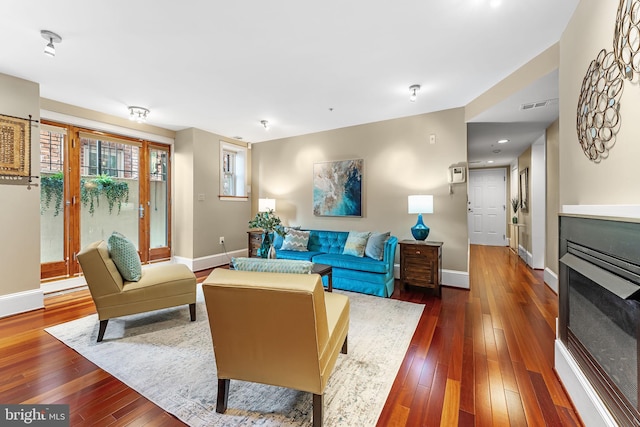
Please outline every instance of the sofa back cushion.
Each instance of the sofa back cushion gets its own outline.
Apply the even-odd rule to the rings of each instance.
[[[338,254],[342,254],[349,232],[347,231],[337,231],[315,230],[310,230],[310,234],[308,247],[309,251],[329,253]]]

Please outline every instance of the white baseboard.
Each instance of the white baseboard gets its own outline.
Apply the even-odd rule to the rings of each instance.
[[[9,294],[0,296],[0,318],[38,309],[43,308],[44,306],[44,296],[41,288],[32,290]]]
[[[601,426],[616,427],[618,425],[613,418],[581,370],[572,356],[560,340],[555,340],[555,369],[574,405],[586,427],[596,426],[601,427]]]
[[[173,258],[175,262],[187,265],[192,271],[198,271],[216,267],[222,265],[228,264],[231,262],[231,258],[236,257],[245,257],[249,254],[247,248],[235,251],[207,256],[193,259],[189,258],[174,256]]]
[[[442,284],[448,286],[466,289],[470,289],[469,280],[469,272],[442,269]]]
[[[558,278],[556,274],[551,270],[549,268],[545,268],[544,271],[544,281],[550,289],[554,291],[557,295],[558,293]]]

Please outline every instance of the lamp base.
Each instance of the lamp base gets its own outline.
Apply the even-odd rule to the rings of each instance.
[[[422,214],[418,214],[418,219],[416,225],[411,228],[411,232],[415,240],[425,241],[428,236],[431,229],[423,223]]]

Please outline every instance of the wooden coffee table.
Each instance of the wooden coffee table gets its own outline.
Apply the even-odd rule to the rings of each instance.
[[[311,273],[315,274],[319,274],[321,277],[326,276],[328,277],[328,283],[327,290],[328,292],[332,292],[332,266],[323,264],[314,263],[313,269],[312,269]]]

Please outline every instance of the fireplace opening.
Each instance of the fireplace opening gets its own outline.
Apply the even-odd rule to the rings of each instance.
[[[560,299],[559,336],[613,416],[622,425],[640,425],[640,413],[638,389],[639,382],[638,369],[639,358],[640,304],[637,300],[640,292],[640,224],[600,219],[562,216],[560,220]]]

